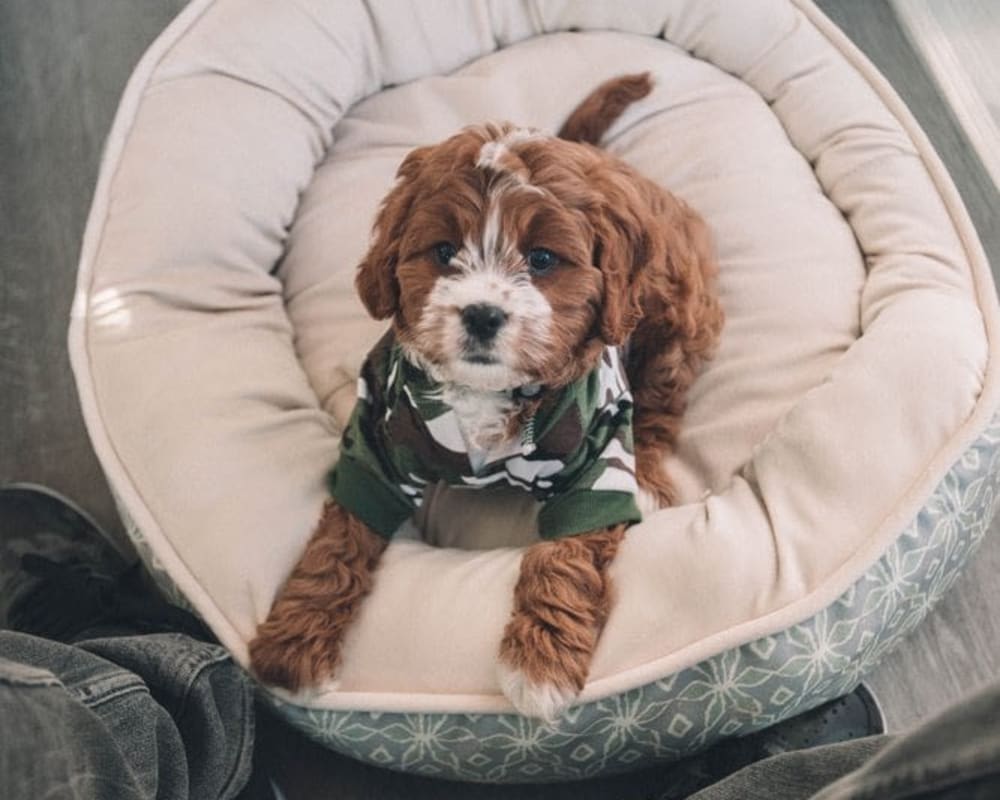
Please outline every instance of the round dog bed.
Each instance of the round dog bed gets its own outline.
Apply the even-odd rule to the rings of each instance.
[[[613,126],[606,146],[701,211],[715,236],[726,322],[719,353],[694,386],[678,450],[668,463],[682,500],[632,528],[613,568],[618,597],[580,702],[554,726],[514,715],[499,690],[494,661],[522,551],[513,546],[475,550],[531,534],[534,509],[524,498],[440,491],[424,504],[425,541],[393,541],[346,651],[337,681],[308,696],[271,698],[292,722],[338,751],[393,768],[471,780],[526,781],[578,778],[686,754],[722,738],[761,728],[845,692],[929,611],[985,532],[997,498],[1000,383],[994,358],[998,313],[988,267],[955,190],[911,116],[869,64],[807,0],[727,4],[658,0],[616,5],[537,0],[432,3],[195,0],[148,51],[125,92],[105,156],[84,245],[69,343],[87,425],[132,535],[154,571],[204,618],[238,661],[317,521],[361,360],[383,329],[367,318],[351,284],[376,209],[406,151],[490,118],[554,131],[580,99],[612,75],[649,70],[658,86]]]

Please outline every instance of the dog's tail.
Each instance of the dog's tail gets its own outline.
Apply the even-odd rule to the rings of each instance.
[[[571,114],[558,133],[559,138],[598,145],[601,139],[613,123],[630,104],[647,96],[653,88],[653,81],[649,72],[645,72],[617,77],[603,83],[587,96]]]

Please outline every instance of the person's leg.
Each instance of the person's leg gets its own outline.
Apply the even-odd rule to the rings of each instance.
[[[0,583],[11,600],[0,611],[0,651],[0,798],[76,797],[85,798],[227,798],[236,796],[249,777],[254,738],[253,688],[250,680],[219,645],[204,640],[208,633],[191,614],[170,606],[152,592],[135,568],[124,569],[91,519],[56,494],[28,487],[0,488]]]
[[[248,681],[220,647],[179,634],[154,634],[93,639],[70,645],[11,631],[0,631],[0,798],[177,798],[234,798],[249,778],[254,734],[253,693]]]
[[[776,755],[754,763],[690,796],[689,800],[805,800],[864,764],[890,742],[892,737],[880,735]]]
[[[868,737],[848,742],[782,754],[753,764],[691,796],[691,800],[916,800],[952,800],[1000,797],[1000,683],[995,683],[963,700],[905,734]]]
[[[0,658],[0,796],[14,800],[39,797],[66,798],[116,797],[125,800],[152,796],[142,793],[138,780],[99,717],[71,696],[51,672]],[[10,634],[0,631],[0,647],[5,653],[11,649]]]
[[[862,767],[817,794],[815,800],[891,800],[898,798],[1000,798],[1000,683],[994,683],[969,696],[903,735],[896,737]]]

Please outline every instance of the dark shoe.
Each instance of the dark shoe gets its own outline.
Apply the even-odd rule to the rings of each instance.
[[[161,632],[182,632],[205,641],[213,638],[197,617],[164,601],[147,579],[139,561],[129,565],[111,545],[107,537],[88,515],[67,499],[43,487],[20,484],[0,488],[0,598],[0,626],[67,643],[84,637]]]
[[[723,779],[748,765],[778,754],[885,733],[884,717],[876,699],[863,683],[850,693],[765,729],[744,737],[723,741],[701,753],[666,769],[660,783],[666,786],[654,795],[657,800],[679,800]]]
[[[108,578],[125,570],[128,565],[106,534],[87,513],[68,499],[45,487],[24,483],[0,486],[0,628],[10,627],[10,610],[38,585],[40,578],[24,568],[21,560],[38,558],[83,567],[96,576]]]
[[[763,757],[885,733],[885,722],[881,708],[870,690],[863,684],[859,684],[853,692],[776,725],[757,734],[759,746]]]

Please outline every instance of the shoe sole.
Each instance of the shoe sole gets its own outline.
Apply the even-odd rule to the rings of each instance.
[[[886,734],[886,720],[883,708],[878,700],[866,683],[861,682],[853,692],[865,706],[872,724],[871,735]]]

